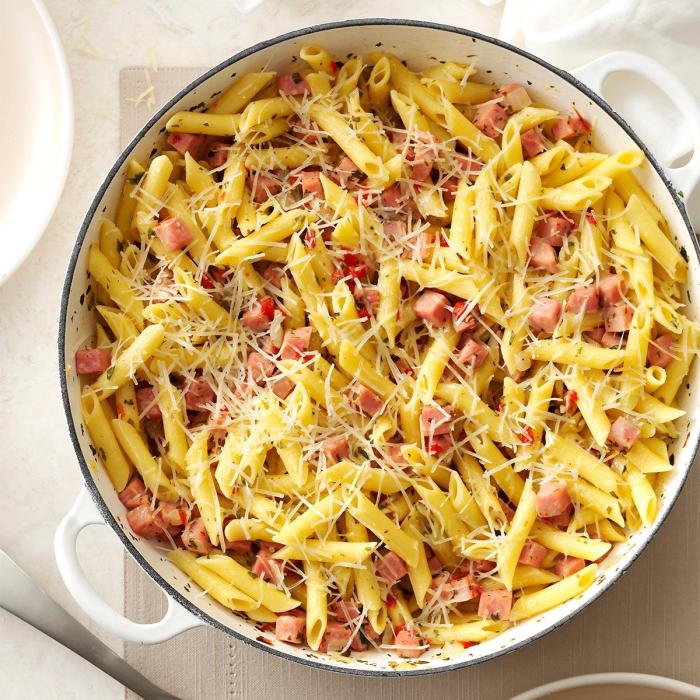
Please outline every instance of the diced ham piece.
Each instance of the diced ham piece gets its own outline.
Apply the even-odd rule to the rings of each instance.
[[[185,506],[182,502],[176,503],[165,501],[161,501],[158,506],[157,512],[160,519],[165,526],[170,529],[178,530],[186,525],[190,518],[191,512],[189,508]]]
[[[555,560],[554,569],[556,574],[562,578],[565,578],[574,574],[584,568],[586,565],[584,560],[576,557],[560,556]]]
[[[619,333],[628,330],[631,326],[632,319],[634,314],[633,308],[626,304],[620,304],[615,306],[608,306],[603,308],[603,319],[606,331],[610,333]]]
[[[418,299],[414,302],[413,309],[416,315],[434,326],[441,326],[446,324],[450,320],[452,315],[448,307],[449,302],[446,296],[438,292],[428,290],[422,293]]]
[[[322,450],[326,457],[329,463],[334,464],[346,458],[349,454],[349,443],[347,438],[343,436],[339,436],[335,437],[329,438],[323,441]]]
[[[291,133],[293,137],[305,143],[312,144],[316,144],[322,140],[320,134],[314,132],[318,132],[318,126],[312,122],[306,123],[297,115],[293,115],[289,120],[289,122],[292,127]]]
[[[601,305],[605,307],[617,305],[624,301],[623,296],[626,292],[626,284],[624,278],[618,274],[605,273],[601,275],[598,286]]]
[[[533,230],[533,237],[543,239],[553,247],[558,248],[562,246],[565,238],[573,229],[574,223],[566,217],[555,213],[548,213],[545,218],[537,221]]]
[[[200,555],[206,555],[210,553],[213,547],[209,539],[203,519],[200,517],[192,520],[186,525],[181,537],[182,542],[185,548]]]
[[[162,416],[161,411],[156,401],[155,395],[153,387],[149,387],[138,388],[135,393],[136,393],[137,408],[140,415],[150,420],[159,420]]]
[[[521,551],[518,562],[521,564],[536,567],[541,567],[548,552],[547,548],[540,544],[531,540],[527,540],[524,545]]]
[[[548,479],[542,483],[536,497],[536,508],[538,517],[543,518],[547,518],[557,516],[566,511],[571,506],[571,499],[564,481],[556,479]]]
[[[556,120],[552,125],[552,135],[555,140],[568,140],[591,132],[591,125],[584,119],[578,115],[576,116]]]
[[[342,187],[346,189],[352,189],[356,187],[360,180],[364,179],[364,174],[349,157],[344,156],[337,165],[331,176]]]
[[[395,650],[398,656],[405,658],[419,658],[428,648],[421,638],[416,635],[414,631],[406,629],[402,629],[396,633],[394,640],[394,645],[399,648]]]
[[[529,159],[545,151],[546,149],[542,135],[536,128],[532,128],[525,131],[521,134],[521,143],[524,156]]]
[[[395,240],[400,240],[406,237],[408,230],[406,222],[397,220],[391,220],[393,221],[388,221],[383,224],[383,232],[386,237]]]
[[[452,312],[454,328],[459,332],[471,332],[479,328],[479,321],[480,315],[478,309],[469,303],[464,301],[455,302]]]
[[[283,577],[283,570],[284,566],[283,561],[272,559],[273,550],[261,547],[251,568],[252,573],[260,578],[276,582],[280,581]]]
[[[177,218],[168,217],[154,227],[157,236],[160,240],[167,251],[181,250],[191,243],[194,239],[193,234],[183,221]]]
[[[134,474],[129,481],[123,490],[119,492],[118,496],[123,505],[128,509],[133,509],[140,505],[150,502],[151,498],[142,480],[138,474]]]
[[[174,148],[179,153],[183,155],[188,152],[195,160],[198,159],[199,155],[206,138],[205,136],[199,134],[183,133],[173,133],[168,134],[167,140],[168,144]]]
[[[311,342],[313,329],[309,326],[299,328],[286,330],[283,339],[281,349],[281,359],[298,359],[304,355],[309,349]]]
[[[390,444],[386,445],[386,449],[388,456],[389,460],[396,466],[401,467],[407,466],[408,463],[402,451],[403,444]]]
[[[263,384],[265,379],[273,374],[275,368],[274,363],[261,353],[255,352],[249,352],[246,365],[248,372],[254,382],[258,384]]]
[[[542,518],[543,522],[553,527],[563,530],[567,529],[571,521],[571,511],[570,509],[558,515],[548,518]]]
[[[489,356],[489,351],[487,346],[483,343],[470,337],[460,351],[458,355],[458,361],[465,365],[469,365],[474,369],[478,369]]]
[[[480,597],[478,611],[478,616],[485,620],[489,619],[495,621],[505,621],[509,620],[512,603],[512,591],[502,590],[490,590],[488,591],[483,591]]]
[[[210,169],[220,168],[226,164],[229,152],[231,148],[231,144],[221,141],[213,141],[209,143],[208,148],[207,162]]]
[[[624,339],[622,335],[618,333],[606,332],[604,325],[583,333],[587,338],[607,348],[620,347],[625,345]]]
[[[349,642],[353,634],[352,630],[341,623],[333,621],[328,621],[326,628],[319,647],[319,651],[323,653],[332,652],[339,652],[345,649]]]
[[[382,191],[380,199],[382,207],[388,209],[401,209],[401,201],[402,196],[400,187],[398,183],[394,183],[388,188]]]
[[[197,380],[192,381],[184,395],[187,410],[198,411],[204,411],[209,410],[208,406],[216,402],[216,394],[207,382]]]
[[[353,295],[360,310],[365,312],[365,315],[375,315],[378,309],[380,298],[380,294],[378,290],[369,288],[358,283],[353,290]]]
[[[75,358],[76,371],[78,375],[95,374],[100,374],[109,368],[111,361],[111,351],[106,348],[89,348],[76,351]]]
[[[323,196],[323,188],[319,171],[305,170],[300,173],[302,189],[304,194],[312,194],[319,197]]]
[[[675,358],[671,352],[673,345],[673,339],[669,334],[664,334],[649,342],[647,357],[647,362],[650,366],[654,365],[664,368]]]
[[[639,436],[641,432],[639,428],[626,418],[620,415],[613,423],[608,437],[608,441],[617,446],[623,448],[628,449],[632,446]]]
[[[426,406],[421,410],[420,422],[421,432],[425,435],[442,435],[449,434],[452,429],[452,407],[446,407],[439,408],[432,406]]]
[[[284,276],[284,271],[281,265],[271,264],[264,269],[262,275],[264,279],[277,288],[281,288],[281,281]]]
[[[571,415],[575,412],[578,402],[578,395],[576,391],[572,390],[567,390],[564,394],[563,404],[565,414]]]
[[[469,576],[464,576],[457,578],[452,578],[450,582],[451,588],[451,595],[448,601],[453,604],[470,601],[479,596],[480,590],[473,577]]]
[[[559,301],[554,299],[536,299],[528,317],[529,324],[533,329],[543,331],[548,333],[552,333],[556,327],[559,321],[561,313],[561,305]]]
[[[408,572],[408,567],[405,561],[392,551],[388,551],[377,556],[374,561],[377,576],[385,582],[388,586],[392,586],[403,578]]]
[[[146,539],[151,539],[163,535],[164,527],[155,512],[150,503],[144,503],[126,512],[126,518],[130,527],[135,534]]]
[[[289,96],[301,96],[308,92],[310,92],[308,84],[304,77],[300,73],[296,72],[291,74],[282,74],[277,76],[276,85],[279,94]]]
[[[347,601],[340,600],[331,604],[331,609],[334,613],[337,621],[345,623],[353,623],[360,615],[360,611],[355,602],[351,600]]]
[[[508,112],[496,102],[491,102],[478,106],[474,121],[475,126],[486,135],[494,139],[499,137],[508,119]]]
[[[590,284],[577,287],[570,295],[567,301],[566,310],[577,314],[583,310],[585,314],[595,313],[599,307],[599,291],[596,285]]]
[[[529,266],[537,269],[541,269],[553,274],[559,271],[559,267],[557,261],[557,256],[555,248],[543,238],[533,237],[530,243],[530,255]]]
[[[271,388],[273,393],[280,399],[286,399],[295,387],[295,385],[293,381],[287,377],[283,377],[273,382]]]
[[[522,86],[518,84],[509,84],[501,86],[494,95],[499,98],[499,102],[510,112],[518,111],[530,105],[532,101],[526,89]]]
[[[445,434],[443,435],[429,435],[425,436],[425,447],[430,455],[438,457],[443,454],[448,450],[449,450],[453,443],[451,434]]]
[[[268,330],[274,318],[275,308],[275,303],[273,297],[267,296],[255,301],[241,316],[241,323],[246,327],[257,332]]]
[[[427,181],[430,177],[433,165],[432,162],[419,162],[412,166],[411,173],[411,180],[416,184],[420,183],[421,184]]]
[[[252,193],[254,201],[258,203],[264,203],[271,197],[279,193],[282,187],[282,183],[276,178],[270,175],[259,172],[254,175],[249,175],[247,183]]]
[[[294,644],[303,644],[306,624],[306,620],[305,616],[286,614],[282,614],[277,617],[275,624],[275,639]]]
[[[356,385],[354,393],[354,404],[364,414],[372,416],[379,412],[382,408],[384,404],[383,400],[376,394],[368,388],[362,385]]]

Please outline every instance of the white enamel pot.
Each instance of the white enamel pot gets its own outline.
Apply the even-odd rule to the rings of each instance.
[[[641,530],[605,560],[595,583],[581,596],[556,609],[518,625],[494,639],[447,659],[430,652],[410,666],[393,655],[375,652],[340,660],[280,642],[205,596],[183,574],[167,561],[161,548],[132,534],[125,523],[125,512],[103,468],[91,469],[92,451],[80,413],[80,383],[70,368],[75,350],[94,332],[93,312],[85,303],[89,281],[86,274],[88,246],[97,239],[100,217],[114,214],[129,158],[148,159],[163,142],[164,126],[170,114],[207,101],[231,83],[232,77],[266,66],[279,71],[288,71],[303,44],[324,44],[334,55],[366,54],[380,46],[417,66],[437,59],[476,60],[482,80],[499,84],[513,82],[525,83],[536,100],[569,112],[573,104],[595,124],[595,146],[606,153],[635,146],[644,149],[649,161],[640,175],[644,185],[665,216],[678,243],[689,260],[689,305],[691,317],[700,318],[697,290],[700,279],[699,249],[677,189],[689,194],[700,177],[700,111],[687,90],[667,70],[638,54],[614,53],[582,68],[576,77],[503,42],[462,29],[416,21],[369,19],[315,26],[264,42],[237,54],[191,83],[154,115],[122,153],[103,181],[81,227],[68,270],[61,305],[59,348],[62,393],[70,433],[85,482],[85,489],[56,532],[55,552],[63,578],[79,605],[103,628],[129,641],[157,644],[191,627],[207,624],[270,653],[320,668],[365,675],[417,675],[464,667],[513,651],[553,630],[582,610],[619,579],[660,527],[681,490],[697,450],[700,428],[696,416],[698,409],[688,399],[698,382],[695,372],[688,381],[689,390],[680,400],[690,417],[674,455],[675,467],[660,496],[658,518],[652,527]],[[106,523],[118,536],[128,552],[169,597],[169,613],[156,624],[135,624],[114,611],[96,594],[87,581],[76,558],[76,537],[85,526]],[[679,170],[665,172],[622,118],[596,93],[610,72],[627,69],[644,75],[665,90],[686,117],[697,147],[689,163]]]

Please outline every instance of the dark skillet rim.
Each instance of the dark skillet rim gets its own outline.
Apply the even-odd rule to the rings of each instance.
[[[249,48],[237,53],[188,84],[153,115],[126,147],[108,173],[94,198],[81,227],[70,260],[62,293],[58,335],[59,371],[62,398],[71,440],[77,456],[86,486],[102,516],[119,538],[128,552],[164,592],[201,621],[241,641],[265,652],[317,669],[352,675],[384,677],[405,677],[426,675],[466,668],[519,650],[562,626],[595,601],[620,579],[655,536],[683,489],[700,445],[696,443],[693,448],[693,457],[676,494],[664,515],[656,520],[644,546],[637,549],[627,563],[585,604],[558,621],[547,626],[533,635],[507,648],[495,651],[487,656],[437,668],[387,671],[329,666],[318,660],[298,657],[244,636],[224,625],[187,600],[142,557],[105,503],[94,482],[80,445],[73,421],[66,380],[65,335],[70,291],[79,254],[88,229],[107,188],[132,151],[150,128],[181,99],[206,80],[227,67],[261,50],[289,40],[321,31],[366,26],[404,26],[432,29],[462,35],[497,46],[536,63],[568,82],[596,104],[623,129],[642,151],[669,191],[690,234],[695,255],[700,265],[700,244],[695,236],[683,202],[661,165],[642,142],[627,122],[603,99],[573,75],[524,50],[498,39],[473,31],[439,23],[409,19],[365,18],[319,24],[297,30],[260,42]]]

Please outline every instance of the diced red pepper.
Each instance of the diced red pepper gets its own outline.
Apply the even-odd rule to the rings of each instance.
[[[534,442],[534,430],[529,426],[524,428],[522,433],[518,436],[522,444],[532,445]]]

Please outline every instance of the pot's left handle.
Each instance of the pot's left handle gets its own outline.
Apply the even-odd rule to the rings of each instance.
[[[96,508],[88,492],[83,489],[76,502],[60,523],[54,536],[54,550],[59,571],[67,588],[82,610],[103,629],[127,641],[139,643],[152,644],[162,642],[203,623],[168,597],[168,608],[164,617],[158,622],[149,624],[135,623],[116,611],[99,596],[86,577],[78,560],[76,545],[79,533],[86,527],[93,525],[106,525]]]
[[[645,77],[667,95],[684,117],[686,125],[692,136],[693,144],[693,152],[689,163],[677,168],[665,168],[675,187],[687,198],[700,181],[700,107],[696,98],[674,74],[655,60],[638,53],[627,51],[617,51],[605,55],[571,72],[600,95],[605,79],[614,72],[629,71]]]

